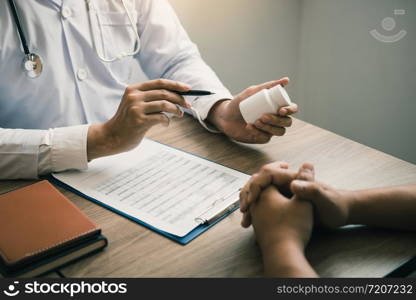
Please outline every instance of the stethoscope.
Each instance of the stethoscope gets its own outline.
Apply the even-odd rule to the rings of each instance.
[[[140,48],[140,39],[134,19],[131,15],[126,5],[125,0],[121,0],[125,11],[130,23],[136,39],[137,43],[134,50],[131,52],[122,52],[118,55],[111,58],[107,58],[102,54],[98,51],[98,47],[99,41],[97,41],[97,35],[95,31],[95,27],[93,25],[91,29],[93,38],[94,47],[98,57],[105,62],[111,62],[122,59],[122,58],[135,55],[139,52]],[[101,19],[100,15],[95,8],[92,0],[86,0],[87,5],[91,24],[95,14],[98,22],[99,28],[101,29],[103,28]],[[102,30],[101,32],[101,39],[104,43],[105,39],[102,36]],[[104,44],[101,49],[105,49]]]
[[[29,78],[36,78],[40,76],[42,72],[43,68],[42,60],[41,60],[40,56],[30,51],[28,46],[27,41],[21,26],[14,0],[9,0],[9,3],[12,13],[18,32],[24,52],[25,56],[23,62],[23,68]]]
[[[29,78],[36,78],[40,76],[43,70],[43,65],[42,60],[39,55],[35,53],[30,51],[27,42],[25,35],[22,29],[21,24],[14,1],[15,0],[9,0],[9,4],[12,12],[13,17],[20,39],[22,47],[24,51],[25,56],[23,60],[23,69],[26,73]],[[139,34],[135,25],[133,18],[129,12],[125,3],[125,0],[121,0],[123,6],[131,24],[134,33],[136,37],[137,41],[134,51],[129,53],[123,52],[116,56],[111,58],[104,57],[104,54],[99,53],[98,49],[95,31],[92,25],[92,32],[94,47],[98,57],[105,62],[111,62],[122,59],[122,58],[135,55],[139,52],[140,48],[140,41]],[[102,28],[101,24],[101,20],[99,15],[96,10],[91,0],[85,0],[88,6],[89,14],[90,21],[91,21],[95,12],[100,28]]]

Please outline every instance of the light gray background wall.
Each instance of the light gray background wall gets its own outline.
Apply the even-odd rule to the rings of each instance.
[[[292,78],[288,90],[300,107],[299,118],[416,164],[416,46],[416,0],[215,0],[170,0],[191,38],[197,43],[204,58],[214,69],[227,87],[235,93],[254,83],[258,83],[286,76]],[[404,28],[408,35],[398,43],[388,44],[375,40],[368,32],[377,28],[381,34],[392,34],[381,29],[381,21],[386,17],[394,17],[393,9],[406,9],[406,15],[395,17],[397,24],[393,34]]]
[[[416,163],[416,0],[303,0],[301,4],[301,31],[299,63],[299,76],[297,100],[302,109],[300,118],[360,142],[409,161]],[[384,34],[394,34],[403,29],[407,31],[407,36],[400,41],[391,44],[383,43],[373,38],[369,33],[373,28]],[[386,17],[395,17],[397,28],[390,33],[382,29],[381,22]],[[393,9],[406,9],[406,16],[394,16]]]
[[[252,84],[279,78],[286,75],[295,80],[297,68],[300,22],[300,2],[289,0],[170,0],[187,31],[193,40],[198,46],[204,58],[214,69],[229,89],[236,93]]]

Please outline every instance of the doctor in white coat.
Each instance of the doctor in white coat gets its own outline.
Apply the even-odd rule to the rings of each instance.
[[[169,120],[163,112],[169,112],[181,116],[183,111],[190,113],[208,130],[223,133],[235,140],[248,143],[267,143],[273,135],[283,135],[291,123],[290,115],[297,111],[296,104],[282,109],[274,115],[265,115],[253,125],[246,124],[239,111],[238,104],[253,93],[278,84],[287,85],[287,78],[251,87],[234,97],[229,92],[201,58],[197,48],[190,40],[171,7],[166,0],[4,0],[0,2],[0,179],[35,178],[45,174],[72,169],[87,169],[89,160],[130,150],[138,145],[149,128],[157,124],[169,125]],[[138,59],[150,81],[129,85],[134,59]],[[216,94],[208,96],[183,98],[173,91],[186,91],[190,88],[208,90]],[[14,18],[12,5],[14,3],[19,22]],[[18,34],[18,22],[21,26],[23,36]],[[22,39],[26,40],[26,49]]]

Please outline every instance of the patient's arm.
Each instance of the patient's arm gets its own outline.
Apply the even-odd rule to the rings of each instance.
[[[315,205],[316,217],[321,225],[332,228],[350,224],[363,224],[372,226],[396,229],[412,230],[416,230],[416,185],[401,186],[352,191],[343,191],[334,189],[324,184],[316,182],[293,181],[291,186],[294,193],[301,199],[309,201]]]
[[[411,230],[416,230],[416,185],[402,186],[386,188],[373,189],[353,192],[353,200],[351,203],[349,217],[347,222],[351,224],[364,224],[374,226]]]

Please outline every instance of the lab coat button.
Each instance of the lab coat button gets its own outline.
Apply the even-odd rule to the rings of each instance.
[[[62,17],[66,19],[67,18],[69,18],[72,14],[72,10],[68,7],[64,6],[61,11],[61,13]]]
[[[78,79],[81,81],[85,80],[88,76],[87,72],[86,70],[81,68],[81,69],[78,70],[77,75]]]

